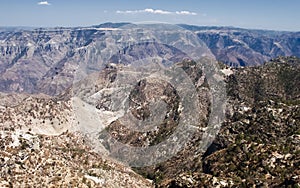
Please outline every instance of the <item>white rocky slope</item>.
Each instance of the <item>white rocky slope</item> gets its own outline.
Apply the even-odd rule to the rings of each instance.
[[[105,128],[104,126],[99,126],[99,122],[88,118],[97,118],[97,114],[89,113],[93,110],[87,110],[88,104],[76,97],[71,100],[62,101],[47,98],[35,97],[14,97],[22,100],[18,103],[16,102],[11,105],[7,104],[0,107],[0,145],[1,149],[0,156],[1,165],[0,176],[0,187],[59,187],[57,186],[67,187],[152,187],[152,183],[133,172],[130,168],[108,158],[105,149],[99,144],[90,142],[96,140],[97,132]],[[102,122],[111,122],[110,115],[107,120],[102,118]],[[84,122],[85,127],[81,122]]]

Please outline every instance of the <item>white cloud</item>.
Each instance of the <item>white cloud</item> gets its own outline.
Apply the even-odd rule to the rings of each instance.
[[[47,1],[42,1],[40,2],[36,3],[39,5],[52,5]]]
[[[132,14],[139,13],[139,11],[137,10],[130,11],[132,10],[120,11],[119,10],[115,12],[118,14]]]
[[[181,15],[197,15],[197,13],[188,11],[176,11],[176,14]]]
[[[148,8],[149,9],[144,9],[143,11],[148,13],[159,14],[172,14],[172,12],[161,10],[156,10]]]
[[[173,12],[164,10],[156,9],[146,8],[148,9],[138,10],[129,10],[121,11],[119,10],[115,12],[118,14],[130,14],[147,13],[155,14],[170,15],[197,15],[197,13],[188,11],[179,11]]]

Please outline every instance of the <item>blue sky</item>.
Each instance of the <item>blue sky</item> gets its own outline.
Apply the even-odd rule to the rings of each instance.
[[[0,0],[0,26],[28,26],[43,27],[66,26],[85,26],[98,24],[106,22],[153,22],[182,23],[200,25],[233,26],[237,27],[300,31],[300,0],[110,0],[106,1],[98,0],[23,0]]]

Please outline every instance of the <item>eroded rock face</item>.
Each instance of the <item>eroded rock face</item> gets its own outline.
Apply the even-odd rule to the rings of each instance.
[[[109,39],[110,33],[109,28],[101,28],[109,25],[114,29],[130,24],[126,23],[113,24],[112,23],[84,28],[50,28],[28,29],[0,29],[0,79],[1,83],[0,88],[0,92],[37,93],[42,93],[50,95],[58,95],[63,93],[65,89],[70,87],[74,80],[74,75],[80,63],[85,62],[90,71],[102,69],[105,63],[111,61],[117,63],[120,59],[123,64],[129,64],[134,60],[148,55],[155,56],[174,57],[168,60],[177,62],[182,60],[185,54],[168,45],[151,42],[143,43],[133,46],[129,46],[115,54],[109,59],[102,58],[107,51],[112,50]],[[278,56],[300,56],[299,32],[285,32],[248,30],[235,28],[199,27],[184,25],[180,26],[195,33],[205,46],[206,45],[216,58],[216,59],[232,66],[247,66],[260,65],[269,60]],[[125,57],[123,53],[130,54],[131,58]],[[183,42],[182,47],[185,41],[183,37]]]
[[[234,28],[210,28],[200,27],[194,29],[201,40],[203,40],[209,48],[210,48],[217,59],[231,66],[251,66],[260,65],[269,60],[278,56],[289,56],[294,55],[299,57],[299,50],[300,44],[299,38],[300,36],[298,32],[291,33],[287,32],[264,31],[254,30],[246,30]]]
[[[130,125],[126,124],[125,125],[120,121],[118,120],[109,125],[108,130],[112,134],[114,131],[113,137],[119,141],[129,145],[138,147],[155,145],[172,133],[172,129],[176,128],[178,123],[179,113],[179,97],[176,93],[176,90],[169,84],[157,79],[151,80],[142,80],[139,82],[131,93],[129,97],[130,103],[129,101],[130,110],[134,118],[143,121],[150,118],[156,121],[162,120],[160,125],[151,125],[154,121],[150,121],[151,124],[141,123],[139,128],[137,124],[136,130],[149,130],[146,132],[140,132],[130,129]],[[156,104],[158,100],[163,100],[161,105],[165,104],[167,109],[166,114],[157,114],[151,111],[151,103]],[[152,108],[159,110],[157,106]],[[163,126],[163,129],[159,128]],[[156,116],[158,115],[163,117]]]

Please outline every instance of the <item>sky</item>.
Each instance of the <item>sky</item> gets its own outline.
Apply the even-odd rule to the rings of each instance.
[[[95,25],[106,22],[130,22],[134,23],[157,22],[176,24],[185,24],[215,26],[228,26],[257,29],[283,30],[292,31],[300,31],[300,0],[107,0],[105,1],[99,0],[0,0],[0,26],[30,26],[34,27],[79,26],[86,26]]]

